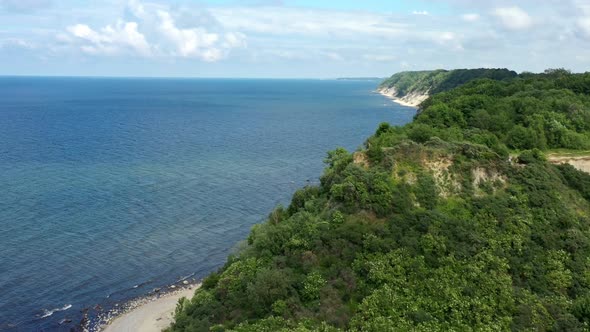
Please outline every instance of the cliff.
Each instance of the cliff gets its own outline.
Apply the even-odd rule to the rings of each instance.
[[[319,185],[297,190],[289,207],[275,209],[264,224],[255,225],[241,251],[228,259],[226,266],[206,278],[194,298],[179,301],[175,322],[168,331],[483,331],[583,331],[590,323],[590,175],[567,165],[555,165],[547,160],[546,150],[585,151],[590,150],[590,74],[571,74],[560,70],[503,80],[477,79],[443,92],[434,93],[420,105],[422,109],[411,124],[399,128],[383,123],[355,154],[339,148],[327,154],[326,168]],[[393,83],[400,94],[446,89],[447,85],[416,84],[409,85]]]
[[[516,72],[505,69],[456,69],[458,70],[408,71],[395,74],[381,83],[377,91],[386,96],[403,105],[417,107],[431,95],[449,90],[469,82],[473,80],[486,78],[496,80],[503,80],[513,78],[517,76]]]

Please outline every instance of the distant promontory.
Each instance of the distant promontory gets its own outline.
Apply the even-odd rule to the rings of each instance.
[[[447,91],[476,79],[486,78],[496,80],[502,80],[514,78],[518,75],[516,72],[506,69],[489,69],[484,68],[480,69],[433,70],[423,71],[408,71],[397,73],[382,82],[377,91],[386,96],[403,105],[417,107],[431,95],[441,92]]]

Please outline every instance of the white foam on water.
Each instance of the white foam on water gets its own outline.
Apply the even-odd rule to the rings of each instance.
[[[43,315],[39,318],[44,318],[52,316],[55,312],[65,311],[71,308],[72,306],[71,304],[67,304],[60,308],[56,308],[51,310],[43,309]]]

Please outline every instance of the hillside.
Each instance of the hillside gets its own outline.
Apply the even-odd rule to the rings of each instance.
[[[584,150],[590,146],[590,74],[570,74],[564,71],[552,71],[542,74],[528,74],[504,81],[481,79],[429,97],[412,123],[398,128],[383,123],[360,151],[353,153],[340,149],[329,152],[320,185],[299,189],[288,208],[278,207],[264,224],[255,226],[239,253],[231,257],[222,269],[206,278],[193,299],[181,300],[176,312],[176,322],[167,331],[546,331],[585,331],[590,327],[590,175],[567,165],[554,165],[546,160],[547,149]]]
[[[381,83],[377,90],[384,95],[411,106],[417,106],[425,100],[431,95],[449,90],[476,79],[487,78],[497,80],[501,80],[513,78],[517,76],[516,72],[505,69],[459,69],[450,71],[444,70],[422,71],[414,71],[402,72],[395,74]]]

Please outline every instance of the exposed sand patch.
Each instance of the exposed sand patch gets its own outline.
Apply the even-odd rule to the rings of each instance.
[[[575,168],[584,172],[590,173],[590,156],[570,156],[548,155],[548,159],[551,163],[558,164],[569,164],[575,167]]]
[[[392,87],[393,88],[379,89],[378,92],[383,95],[387,97],[397,103],[403,106],[417,107],[430,96],[428,93],[411,93],[407,95],[402,97],[398,97],[398,93],[396,89]]]
[[[441,158],[430,160],[424,161],[424,166],[432,171],[433,177],[439,190],[439,195],[444,198],[447,198],[460,191],[461,185],[457,180],[454,173],[449,171],[450,166],[454,163],[450,158],[441,157]]]
[[[367,168],[370,166],[368,158],[365,152],[360,151],[353,153],[353,163],[363,167],[366,168]]]
[[[491,183],[494,192],[498,189],[496,185],[498,185],[503,188],[507,182],[507,178],[503,175],[499,174],[497,171],[478,167],[472,170],[473,182],[472,184],[476,191],[475,195],[480,196],[484,195],[483,191],[479,187],[483,184],[487,183]]]

